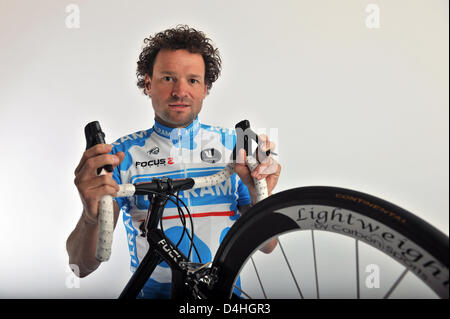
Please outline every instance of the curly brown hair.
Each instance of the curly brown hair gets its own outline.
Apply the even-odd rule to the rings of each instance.
[[[185,25],[178,25],[176,28],[168,29],[148,38],[144,38],[144,46],[142,51],[139,56],[139,60],[137,63],[137,85],[145,94],[145,73],[152,77],[154,62],[158,53],[162,49],[174,50],[183,49],[187,50],[191,53],[198,53],[202,55],[205,65],[205,83],[207,86],[208,93],[211,88],[213,83],[217,80],[220,74],[222,61],[221,60],[218,49],[211,44],[211,39],[207,38],[203,32],[196,30]]]

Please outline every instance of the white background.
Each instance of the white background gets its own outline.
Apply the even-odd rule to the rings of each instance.
[[[65,244],[81,213],[81,204],[73,181],[75,169],[85,147],[83,127],[91,120],[100,120],[108,142],[129,133],[151,127],[154,117],[150,101],[136,88],[136,62],[144,38],[157,32],[182,23],[204,31],[219,47],[223,60],[223,72],[205,101],[200,120],[205,123],[229,127],[247,117],[255,128],[278,128],[278,150],[283,168],[277,191],[308,185],[329,185],[354,189],[380,197],[413,212],[448,235],[449,204],[448,195],[448,21],[448,1],[377,0],[369,1],[356,0],[200,1],[34,1],[0,0],[0,115],[1,151],[0,162],[2,181],[0,185],[0,298],[116,298],[130,276],[128,252],[123,224],[116,228],[112,259],[93,274],[79,282],[79,288],[69,289],[71,281]],[[66,27],[66,5],[76,3],[80,10],[80,28]],[[380,10],[380,28],[368,28],[366,6],[371,3],[377,4]]]

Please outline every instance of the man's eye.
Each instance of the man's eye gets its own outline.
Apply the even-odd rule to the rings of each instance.
[[[163,79],[168,82],[169,81],[170,81],[173,79],[169,76],[165,76]]]
[[[200,82],[196,79],[191,79],[190,82],[193,84],[198,83]]]

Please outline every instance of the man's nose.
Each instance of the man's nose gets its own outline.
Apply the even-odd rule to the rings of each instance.
[[[188,86],[186,82],[182,80],[179,80],[175,82],[172,90],[172,96],[174,97],[183,98],[187,96],[188,94]]]

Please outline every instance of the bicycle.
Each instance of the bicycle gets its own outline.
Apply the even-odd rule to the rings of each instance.
[[[171,297],[177,299],[220,299],[236,297],[234,290],[248,296],[235,285],[240,272],[253,253],[268,240],[290,232],[309,230],[324,230],[354,238],[358,250],[358,241],[364,242],[391,257],[406,268],[385,297],[389,297],[408,271],[416,275],[441,298],[449,299],[448,260],[449,241],[448,237],[433,226],[409,212],[391,203],[376,197],[352,190],[334,187],[319,186],[303,187],[283,191],[268,197],[265,180],[254,180],[258,195],[258,203],[236,221],[226,235],[218,249],[212,262],[207,264],[191,262],[189,258],[193,250],[197,251],[193,242],[194,229],[189,210],[179,197],[179,191],[215,185],[229,178],[234,172],[234,161],[219,172],[210,176],[173,180],[166,178],[154,179],[148,183],[120,185],[120,190],[116,197],[125,197],[137,195],[148,195],[151,203],[143,231],[149,244],[149,250],[121,294],[119,298],[124,299],[136,297],[155,268],[160,262],[165,261],[172,270]],[[111,252],[113,225],[113,198],[106,194],[99,203],[99,233],[96,258],[103,262],[109,259]],[[168,201],[172,201],[178,207],[179,217],[184,227],[182,238],[186,233],[191,241],[188,256],[184,255],[172,241],[165,236],[161,223],[164,207]],[[243,147],[247,154],[247,164],[251,171],[259,164],[251,154],[251,141],[258,143],[257,135],[251,130],[249,121],[242,121],[236,125],[237,142],[233,152],[233,160],[236,160],[236,151]],[[102,142],[103,133],[99,126],[93,134],[100,137],[94,143],[91,137],[89,144]],[[181,205],[187,210],[191,225],[191,234],[187,229],[186,218]],[[290,265],[289,267],[300,295],[303,297]]]

